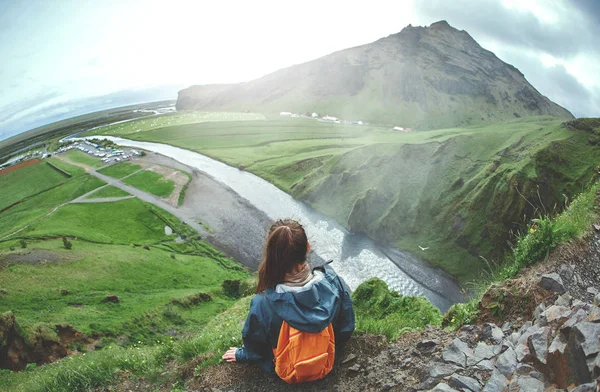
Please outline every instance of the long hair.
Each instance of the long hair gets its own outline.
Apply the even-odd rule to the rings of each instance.
[[[305,262],[308,249],[308,240],[304,229],[301,224],[294,220],[288,219],[276,221],[271,227],[268,235],[263,258],[258,268],[258,278],[257,293],[264,292],[267,288],[271,288],[278,284],[283,282],[286,273],[291,272],[294,266]]]

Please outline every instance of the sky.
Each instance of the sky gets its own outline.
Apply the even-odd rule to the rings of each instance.
[[[408,24],[424,26],[443,19],[458,29],[467,31],[485,48],[492,51],[501,59],[517,67],[540,92],[578,116],[600,116],[600,46],[595,42],[600,35],[600,0],[395,0],[383,1],[327,0],[295,2],[270,1],[132,0],[0,0],[0,51],[2,58],[0,69],[0,140],[59,119],[136,101],[176,99],[178,89],[195,84],[245,82],[288,66],[301,63],[350,47],[365,44],[398,32]]]

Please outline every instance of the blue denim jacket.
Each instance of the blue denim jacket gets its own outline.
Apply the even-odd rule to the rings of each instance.
[[[332,322],[335,334],[336,345],[349,339],[355,328],[355,317],[350,295],[345,285],[331,268],[319,268],[324,274],[324,278],[311,284],[309,288],[303,291],[278,293],[270,288],[252,298],[249,313],[242,332],[243,347],[236,350],[236,361],[242,362],[247,361],[257,363],[265,372],[274,373],[273,350],[276,346],[283,319],[292,327],[305,332],[316,333],[322,331]]]

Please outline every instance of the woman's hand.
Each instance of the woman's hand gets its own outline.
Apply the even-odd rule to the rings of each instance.
[[[228,362],[235,362],[236,360],[236,352],[237,348],[233,347],[229,347],[231,348],[222,356],[222,360],[224,360]]]

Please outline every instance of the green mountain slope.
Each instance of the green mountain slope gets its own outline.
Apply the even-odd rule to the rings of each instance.
[[[177,103],[178,110],[194,109],[203,110],[234,110],[278,113],[284,111],[330,114],[344,119],[425,129],[432,129],[500,121],[520,117],[546,115],[561,117],[573,117],[569,112],[540,94],[516,68],[498,59],[493,53],[482,48],[467,32],[456,30],[442,20],[427,27],[406,27],[400,32],[369,44],[340,51],[306,63],[286,68],[253,81],[242,84],[194,86],[180,91]]]

